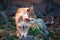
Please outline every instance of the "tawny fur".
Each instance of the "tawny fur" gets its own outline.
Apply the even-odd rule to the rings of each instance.
[[[17,36],[21,37],[22,34],[23,33],[25,32],[26,34],[25,35],[27,35],[27,33],[29,28],[29,23],[31,20],[35,20],[35,17],[36,17],[34,13],[33,6],[32,7],[18,8],[17,12],[16,12],[16,15],[15,15],[16,28],[17,28]],[[26,27],[25,29],[24,28],[21,28],[21,25],[22,27],[24,26],[24,27]],[[26,32],[24,30],[26,30]],[[22,32],[20,32],[21,30]],[[23,25],[23,26],[22,25]],[[24,25],[25,25],[25,26]],[[22,30],[23,29],[23,30]]]

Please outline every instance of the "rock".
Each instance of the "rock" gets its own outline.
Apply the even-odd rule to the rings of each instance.
[[[21,39],[19,40],[34,40],[34,36],[30,35],[28,35],[28,36]]]

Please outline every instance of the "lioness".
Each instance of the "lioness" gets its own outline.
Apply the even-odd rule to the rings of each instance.
[[[16,27],[17,29],[17,35],[19,38],[26,37],[26,35],[27,35],[30,24],[29,22],[32,20],[35,20],[36,17],[34,13],[33,6],[29,7],[18,8],[18,9],[15,16]]]

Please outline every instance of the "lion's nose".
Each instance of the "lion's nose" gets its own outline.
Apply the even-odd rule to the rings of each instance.
[[[24,37],[24,35],[21,36]]]

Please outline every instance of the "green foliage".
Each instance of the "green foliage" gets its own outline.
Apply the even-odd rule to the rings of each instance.
[[[0,23],[2,25],[6,24],[6,22],[1,22],[3,23]]]
[[[14,40],[19,38],[15,35],[12,36],[7,39],[10,40]]]
[[[31,27],[28,32],[29,35],[37,36],[38,34],[42,34],[42,31],[40,31],[39,27],[35,26],[33,27]]]
[[[11,25],[10,24],[8,28],[12,30],[16,30],[16,27]]]
[[[5,18],[0,18],[0,20],[3,20]]]
[[[9,34],[8,33],[6,30],[2,29],[0,29],[0,36],[4,36]]]
[[[0,27],[0,36],[8,35],[6,36],[7,38],[8,36],[7,40],[18,40],[18,36],[17,38],[16,34],[14,34],[11,36],[9,35],[10,33],[8,30],[8,32],[4,30],[6,29],[4,29],[6,22],[5,23],[4,18],[0,18],[0,22],[1,20],[0,25],[3,25],[1,26]],[[39,27],[35,26],[33,27],[31,27],[28,32],[28,35],[32,35],[36,37],[38,34],[43,34],[41,30],[40,31]],[[9,25],[8,29],[10,29],[10,31],[13,30],[16,31],[16,29],[15,25],[14,20],[10,18],[9,21],[10,25]],[[60,39],[59,35],[58,35],[54,33],[50,32],[49,35],[50,37],[54,36],[56,40],[60,40]],[[3,28],[3,26],[4,26],[4,27]],[[13,32],[14,31],[12,31],[12,32]]]
[[[49,35],[52,39],[53,36],[55,39],[56,40],[60,40],[60,38],[58,34],[51,32],[50,31]]]
[[[9,22],[13,22],[12,23],[15,21],[11,18],[10,17]]]
[[[4,29],[0,29],[0,34],[5,33],[5,30]]]
[[[5,20],[3,19],[5,18],[0,18],[0,22],[1,20],[0,25],[6,24]]]

